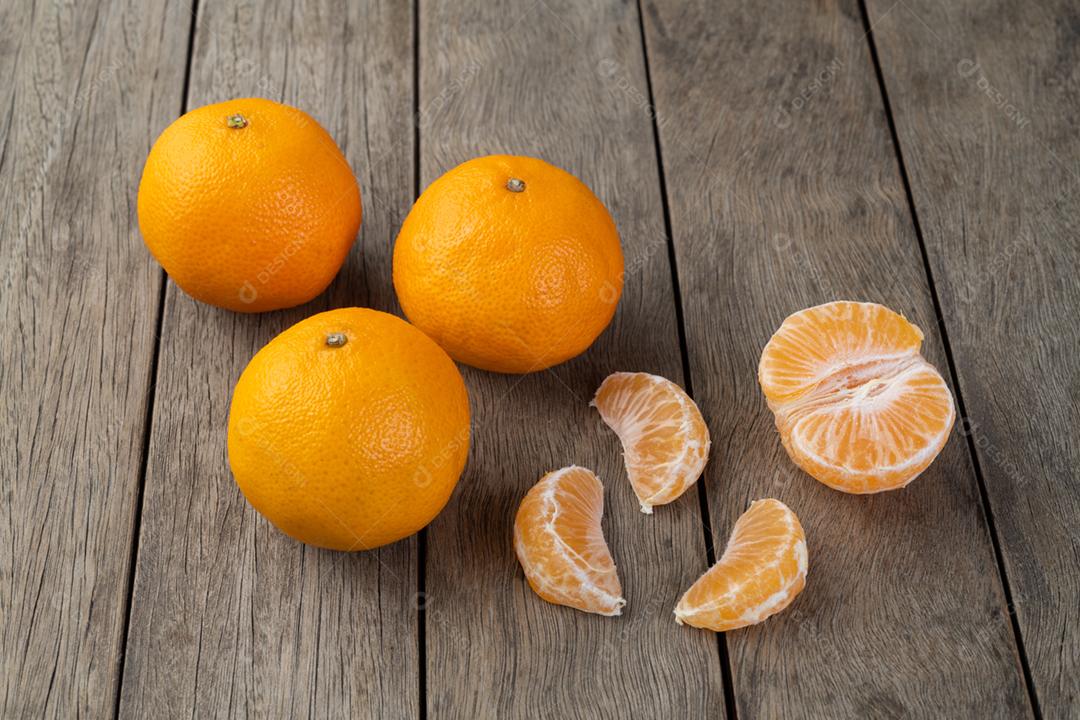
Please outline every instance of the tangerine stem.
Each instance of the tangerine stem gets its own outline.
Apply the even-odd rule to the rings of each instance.
[[[331,347],[340,347],[345,345],[347,341],[347,336],[343,333],[329,333],[326,338],[326,344]]]
[[[242,129],[248,125],[247,119],[241,114],[237,113],[232,115],[227,118],[227,124],[230,129]]]
[[[511,178],[507,181],[506,188],[512,192],[519,193],[525,191],[525,185],[524,181],[518,178]]]

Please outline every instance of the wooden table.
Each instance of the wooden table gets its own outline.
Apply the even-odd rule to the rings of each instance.
[[[0,714],[4,717],[401,717],[1080,718],[1080,225],[1080,14],[1073,0],[895,0],[780,2],[510,0],[474,2],[169,0],[6,2],[0,9],[0,256],[2,260],[2,503],[0,514]],[[225,426],[232,385],[253,353],[283,328],[319,310],[353,304],[397,311],[390,278],[391,245],[415,195],[449,166],[494,151],[540,156],[581,176],[612,209],[626,250],[626,289],[614,324],[587,354],[549,371],[512,378],[465,369],[475,420],[471,460],[448,508],[420,535],[373,552],[343,555],[302,546],[277,532],[243,500],[227,468]],[[151,141],[185,109],[245,94],[277,99],[309,110],[341,144],[361,184],[366,211],[358,244],[331,289],[306,307],[250,317],[196,303],[176,288],[141,244],[134,195]],[[903,312],[926,331],[926,354],[948,377],[961,419],[939,460],[906,491],[849,497],[816,483],[786,459],[754,377],[760,349],[787,313],[839,298],[877,301]],[[574,462],[593,468],[606,481],[606,529],[630,605],[613,620],[547,605],[530,592],[510,548],[511,515],[522,494],[544,471]],[[750,500],[780,497],[800,515],[809,537],[809,587],[788,611],[759,626],[719,636],[675,625],[671,612],[677,597],[710,563]],[[618,445],[586,403],[602,378],[614,370],[654,371],[686,386],[700,405],[713,434],[713,454],[696,491],[645,518],[623,476]]]

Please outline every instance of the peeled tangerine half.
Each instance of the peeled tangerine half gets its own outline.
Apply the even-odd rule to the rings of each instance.
[[[901,315],[879,304],[838,301],[806,309],[789,316],[764,348],[759,365],[759,381],[788,454],[799,467],[824,484],[848,493],[872,493],[904,487],[926,469],[944,446],[955,420],[954,400],[943,378],[919,353],[924,333]]]
[[[607,616],[619,615],[625,603],[615,565],[601,530],[603,507],[603,486],[594,473],[582,467],[570,466],[547,474],[529,490],[519,506],[514,525],[514,548],[529,584],[540,597],[549,602]]]
[[[717,631],[727,631],[758,623],[786,608],[804,587],[808,562],[804,531],[797,517],[786,505],[775,499],[756,500],[737,521],[721,558],[687,590],[676,606],[675,615],[677,623]]]
[[[599,412],[605,423],[617,434],[623,447],[625,464],[632,487],[639,500],[642,512],[651,514],[653,506],[670,503],[683,494],[699,477],[706,463],[710,447],[709,433],[697,405],[679,386],[662,377],[645,373],[617,372],[604,380],[591,403]]]

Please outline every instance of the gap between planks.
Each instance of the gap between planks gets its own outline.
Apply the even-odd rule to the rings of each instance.
[[[685,389],[689,396],[694,399],[693,384],[686,335],[681,289],[679,280],[677,259],[674,243],[666,176],[656,111],[650,113],[653,140],[656,156],[661,204],[672,285],[678,337]],[[732,667],[725,632],[716,633],[717,650],[721,667],[725,707],[725,717],[729,720],[737,720],[738,716]],[[711,515],[705,486],[700,477],[695,483],[705,544],[707,567],[711,568],[717,559]],[[655,109],[655,105],[647,38],[641,0],[637,0],[636,7],[644,67],[644,74],[649,107]]]
[[[163,327],[168,277],[164,269],[159,267],[160,280],[154,345],[149,372],[149,385],[140,464],[139,479],[135,502],[124,610],[124,619],[117,668],[118,672],[114,702],[114,718],[119,720],[132,610],[144,497],[149,458],[151,432],[153,427],[160,352],[163,341]],[[191,0],[191,15],[179,115],[187,111],[199,0]]]
[[[873,67],[888,127],[892,145],[921,257],[930,295],[941,335],[951,381],[956,397],[961,423],[968,419],[947,327],[935,282],[898,135],[865,0],[857,0]],[[1001,548],[992,507],[972,434],[967,432],[966,443],[976,478],[984,516],[1007,606],[1009,620],[1025,685],[1034,716],[1038,720],[1043,717],[1035,689],[1031,670],[1018,620],[1013,610],[1013,596]]]

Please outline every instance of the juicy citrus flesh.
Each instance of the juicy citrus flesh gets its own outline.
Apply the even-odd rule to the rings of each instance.
[[[804,531],[796,515],[783,503],[774,499],[756,500],[737,521],[721,558],[686,591],[676,606],[675,615],[677,623],[717,631],[733,630],[758,623],[786,608],[804,588],[808,566],[808,559]]]
[[[873,493],[905,487],[929,466],[944,446],[956,418],[952,394],[940,373],[920,355],[923,332],[901,315],[879,304],[839,301],[810,308],[789,316],[764,348],[759,365],[759,380],[787,453],[801,469],[828,486],[848,493]]]
[[[338,272],[357,235],[362,215],[359,189],[347,161],[330,135],[312,118],[301,110],[265,99],[245,98],[205,106],[188,112],[165,129],[150,150],[137,193],[139,226],[147,247],[182,290],[198,300],[235,311],[256,312],[284,308],[307,302],[323,291]]]
[[[312,545],[339,550],[359,550],[377,547],[411,535],[429,523],[448,501],[465,465],[470,437],[468,394],[458,369],[441,348],[401,318],[373,310],[346,308],[317,314],[289,328],[259,351],[244,370],[233,393],[228,430],[229,461],[238,485],[249,502],[274,525],[293,538]]]
[[[525,373],[550,367],[584,352],[610,323],[623,287],[623,256],[617,230],[606,208],[585,184],[566,171],[535,158],[501,155],[473,159],[446,172],[423,192],[404,222],[393,249],[393,282],[405,315],[458,361],[483,369],[506,373]]]
[[[619,615],[625,603],[613,559],[602,534],[603,490],[601,482],[590,470],[575,465],[548,473],[530,489],[519,506],[514,525],[514,549],[530,586],[540,597],[549,602],[607,616]]]
[[[670,503],[682,495],[699,477],[705,466],[710,448],[710,439],[708,429],[696,404],[678,385],[660,376],[644,373],[617,372],[607,377],[598,389],[590,405],[596,407],[605,423],[617,434],[623,447],[625,464],[632,488],[639,500],[642,512],[651,513],[654,506]]]

